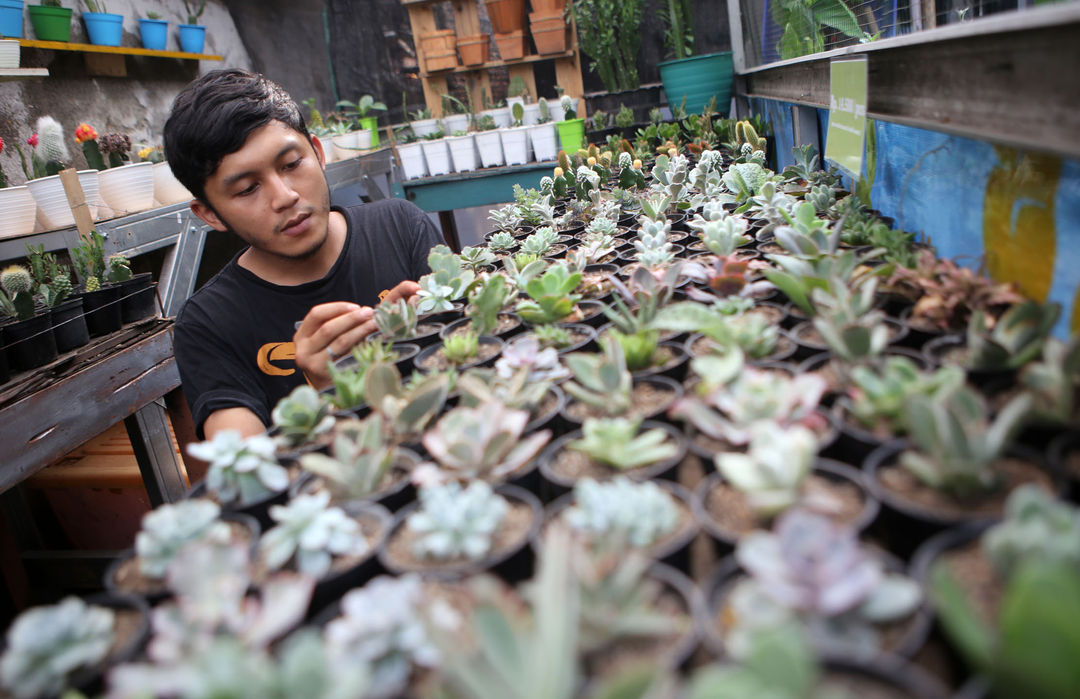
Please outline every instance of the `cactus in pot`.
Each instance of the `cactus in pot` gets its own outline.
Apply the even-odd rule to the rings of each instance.
[[[5,313],[20,320],[28,320],[35,315],[33,296],[33,279],[29,271],[21,265],[12,265],[5,268],[0,274],[0,286],[6,296],[1,300]]]

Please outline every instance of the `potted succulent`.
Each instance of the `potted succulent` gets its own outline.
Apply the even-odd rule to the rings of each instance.
[[[430,109],[425,108],[412,112],[410,122],[411,129],[418,139],[422,139],[435,132],[442,130],[440,120],[432,117]]]
[[[536,105],[537,118],[535,122],[528,127],[529,140],[536,160],[541,162],[556,160],[557,150],[556,142],[557,136],[557,131],[550,118],[547,100],[540,100]],[[525,124],[529,123],[527,116]]]
[[[28,258],[36,292],[49,310],[50,318],[58,353],[63,353],[87,344],[89,337],[81,297],[72,296],[73,287],[70,277],[70,269],[58,263],[53,253],[45,253],[43,244],[36,247],[27,245]]]
[[[123,15],[108,13],[104,0],[81,0],[86,10],[82,15],[88,37],[91,44],[106,46],[119,46],[122,38],[123,22]]]
[[[669,106],[685,104],[684,109],[690,113],[700,113],[711,100],[726,114],[730,98],[733,75],[732,52],[722,52],[695,56],[694,20],[690,0],[666,0],[667,11],[660,14],[666,23],[665,42],[673,59],[658,64]]]
[[[262,526],[273,526],[268,514],[269,504],[284,501],[290,480],[289,472],[275,458],[278,446],[274,439],[264,434],[244,438],[235,430],[220,430],[210,440],[188,444],[188,454],[209,463],[206,479],[193,487],[189,496],[201,496],[205,493],[227,510],[237,511],[254,516]]]
[[[574,106],[574,99],[567,95],[563,95],[560,99],[560,104],[563,118],[556,123],[559,136],[560,149],[568,153],[573,153],[580,149],[584,139],[585,127],[583,118],[578,118]]]
[[[98,173],[100,195],[115,217],[149,209],[154,205],[155,185],[153,163],[147,160],[134,163],[130,162],[132,143],[128,135],[117,133],[110,133],[99,136],[90,125],[83,123],[76,128],[75,137],[76,143],[80,143],[88,165]]]
[[[205,42],[206,27],[197,23],[206,10],[206,0],[183,0],[185,11],[187,15],[187,23],[179,25],[178,32],[181,51],[188,53],[202,54]]]
[[[394,136],[396,143],[396,148],[405,179],[413,179],[426,176],[428,172],[426,161],[423,152],[423,147],[412,127],[396,130]]]
[[[444,137],[445,133],[441,126],[437,130],[422,136],[421,146],[424,157],[427,164],[428,174],[433,176],[449,174],[452,170],[450,150]]]
[[[509,106],[511,114],[511,127],[498,130],[499,135],[507,165],[523,164],[530,161],[530,152],[529,127],[523,124],[524,110],[522,103],[514,103]]]
[[[30,165],[23,164],[27,177],[27,186],[51,228],[74,227],[75,222],[67,196],[58,174],[69,166],[71,157],[67,147],[62,126],[53,117],[43,116],[36,121],[36,133],[27,140],[33,149]],[[98,186],[98,170],[91,169],[78,172],[79,181],[92,218],[96,219],[101,201]]]
[[[50,314],[46,311],[38,313],[35,308],[33,278],[28,270],[20,265],[11,265],[0,271],[0,311],[13,321],[5,326],[4,333],[7,344],[6,352],[13,370],[30,370],[54,360],[57,356],[57,348],[51,328]]]
[[[483,168],[503,166],[506,162],[503,152],[502,141],[493,116],[485,114],[476,120],[477,132],[475,136],[475,141]]]
[[[27,9],[35,35],[39,40],[65,42],[70,42],[72,9],[63,7],[60,0],[42,0],[41,5],[28,5]]]

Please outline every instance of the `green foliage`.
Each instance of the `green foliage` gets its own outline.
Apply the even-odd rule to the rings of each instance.
[[[444,339],[442,351],[445,358],[454,365],[463,364],[476,358],[479,350],[479,337],[474,329],[469,328],[464,330],[457,331],[450,334]]]
[[[887,426],[893,433],[899,434],[908,431],[904,419],[904,406],[909,397],[916,395],[935,396],[939,391],[948,390],[963,383],[965,376],[963,369],[955,365],[945,366],[934,372],[922,372],[912,360],[902,356],[887,356],[879,367],[859,366],[853,368],[850,374],[853,385],[850,391],[852,396],[849,407],[851,413],[865,428],[872,429],[879,425]]]
[[[568,381],[564,384],[564,390],[573,398],[607,415],[622,415],[630,409],[632,394],[632,377],[627,368],[625,357],[621,345],[611,337],[602,337],[600,343],[604,354],[578,352],[567,355],[564,359],[565,363],[574,375],[574,380]]]
[[[104,237],[96,229],[91,231],[89,238],[82,238],[81,243],[71,250],[74,264],[79,275],[85,282],[91,276],[96,277],[100,280],[106,278],[107,270],[104,252]]]
[[[288,447],[296,447],[309,442],[319,435],[329,431],[334,426],[334,418],[330,411],[330,403],[310,386],[305,384],[297,387],[275,405],[272,414],[273,425],[279,429],[280,441]]]
[[[1060,565],[1080,575],[1080,510],[1068,503],[1060,501],[1040,487],[1029,483],[1014,489],[1006,502],[1004,519],[983,533],[981,542],[983,550],[1003,579],[1008,580],[1024,565],[1036,562]]]
[[[615,125],[620,128],[624,129],[633,126],[635,119],[633,110],[620,103],[619,111],[615,114]]]
[[[608,93],[636,89],[640,84],[636,65],[641,42],[641,26],[644,0],[573,0],[571,10],[576,23],[581,50],[590,57],[589,70],[598,73]]]
[[[377,491],[394,464],[397,456],[395,448],[386,443],[383,428],[383,418],[376,413],[363,420],[343,420],[336,425],[329,455],[316,452],[301,455],[300,465],[307,471],[323,478],[332,494],[341,499],[364,498]]]
[[[417,438],[444,406],[450,389],[450,376],[445,373],[432,373],[425,376],[415,372],[416,380],[406,385],[402,383],[401,375],[394,365],[386,363],[378,363],[369,367],[365,380],[364,393],[373,412],[382,415],[389,432],[400,438]]]
[[[417,308],[419,313],[453,310],[453,302],[466,296],[477,278],[473,271],[464,268],[460,257],[452,252],[447,245],[437,245],[430,250],[428,257],[428,265],[432,272],[421,277],[419,281],[421,288],[417,293],[418,297]]]
[[[32,318],[35,314],[33,296],[33,278],[28,270],[20,265],[10,265],[0,273],[0,287],[6,295],[3,304],[6,313],[15,317],[20,321]]]
[[[592,460],[619,470],[629,470],[646,466],[671,458],[678,454],[679,448],[671,440],[666,431],[661,428],[655,428],[639,433],[642,419],[617,417],[606,419],[587,419],[582,426],[583,438],[568,443],[568,448],[584,453]]]
[[[496,274],[489,277],[470,294],[469,303],[465,312],[476,332],[481,335],[492,335],[497,327],[498,315],[510,297],[510,289],[504,277]]]
[[[195,25],[204,12],[206,7],[206,0],[182,0],[188,17],[188,24]]]
[[[383,337],[389,340],[402,340],[410,338],[415,335],[418,318],[416,307],[404,299],[400,299],[391,303],[384,302],[376,306],[374,317],[378,329]]]
[[[581,282],[582,274],[578,272],[571,273],[565,263],[552,266],[540,276],[530,279],[526,284],[524,290],[529,298],[518,303],[516,310],[523,320],[534,325],[541,325],[559,321],[571,313],[581,296],[572,293]]]
[[[992,326],[985,313],[977,311],[973,314],[967,332],[968,368],[987,370],[1017,369],[1039,356],[1046,341],[1060,314],[1060,305],[1053,303],[1043,304],[1032,300],[1009,308]]]
[[[491,479],[502,479],[528,463],[550,439],[551,431],[543,431],[527,436],[522,434],[530,417],[526,411],[509,409],[499,401],[488,401],[474,407],[459,406],[445,414],[424,436],[422,442],[429,454],[454,477]]]
[[[665,27],[665,45],[668,49],[670,56],[675,59],[689,58],[695,54],[694,18],[692,11],[692,4],[690,0],[663,0],[658,10],[658,14]]]
[[[652,366],[657,352],[659,332],[655,330],[640,330],[626,334],[614,329],[608,332],[622,347],[628,370],[632,371],[641,371]]]
[[[114,283],[130,280],[132,277],[132,272],[130,268],[128,259],[124,256],[119,254],[109,255],[108,261],[108,281]]]
[[[848,37],[866,41],[874,38],[861,28],[857,17],[844,0],[783,0],[772,5],[773,20],[784,31],[776,46],[781,59],[785,60],[826,50],[825,33],[827,29],[833,29]]]

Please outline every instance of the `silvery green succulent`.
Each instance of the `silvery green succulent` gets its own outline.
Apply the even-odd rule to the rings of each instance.
[[[553,205],[548,198],[542,198],[533,202],[529,208],[529,212],[526,218],[537,225],[544,227],[554,227],[557,222]]]
[[[220,507],[212,501],[203,499],[190,499],[171,504],[160,505],[143,516],[141,527],[135,538],[135,552],[138,557],[140,573],[147,578],[163,579],[170,564],[180,550],[193,542],[206,541],[225,543],[229,540],[230,532],[228,524],[220,520]]]
[[[826,344],[836,357],[847,362],[864,362],[880,355],[887,347],[889,339],[888,328],[884,323],[884,313],[873,308],[877,279],[869,279],[853,288],[840,282],[832,284],[830,292],[820,288],[812,289],[811,300],[817,313],[812,322]]]
[[[442,468],[450,470],[454,477],[501,479],[530,461],[550,439],[551,433],[546,430],[524,437],[522,433],[529,420],[528,411],[510,410],[500,403],[487,402],[475,407],[458,407],[446,413],[423,437],[422,444]]]
[[[20,614],[8,630],[6,637],[6,647],[0,660],[0,685],[18,699],[58,695],[65,688],[72,673],[80,669],[93,667],[106,658],[113,641],[114,613],[109,609],[88,605],[78,597],[68,597],[54,605],[35,607]]]
[[[413,668],[434,668],[440,664],[441,654],[430,638],[426,618],[434,604],[427,598],[419,575],[405,575],[398,578],[379,576],[360,588],[353,589],[341,598],[341,615],[327,623],[324,634],[325,641],[332,654],[342,658],[349,664],[370,668],[370,685],[363,697],[386,698],[403,696]]]
[[[293,389],[289,395],[278,401],[273,410],[271,415],[274,426],[279,429],[278,442],[287,447],[296,447],[310,442],[319,435],[329,432],[333,427],[335,419],[331,412],[331,403],[325,399],[310,385],[304,384]]]
[[[683,268],[681,263],[669,267],[659,276],[643,266],[636,268],[625,283],[613,276],[610,280],[616,292],[613,297],[613,307],[605,307],[603,311],[605,315],[612,323],[614,329],[627,334],[658,329],[663,329],[656,325],[656,320],[672,299]]]
[[[675,259],[675,254],[668,240],[671,223],[665,219],[661,221],[653,221],[642,218],[637,239],[633,242],[636,252],[635,257],[642,266],[652,268],[671,264]]]
[[[612,219],[605,217],[596,217],[587,225],[582,235],[583,240],[588,240],[595,237],[613,236],[617,235],[618,230],[617,223]]]
[[[716,343],[722,351],[740,350],[752,358],[762,358],[773,352],[780,337],[778,327],[759,314],[731,314],[731,301],[741,297],[729,296],[712,305],[690,301],[672,304],[658,313],[653,325],[661,329],[680,332],[701,333]]]
[[[813,205],[818,215],[823,216],[829,213],[836,203],[835,191],[830,186],[822,184],[813,186],[805,196],[805,200]]]
[[[1061,306],[1055,303],[1042,304],[1033,300],[1012,306],[993,324],[982,311],[973,312],[967,331],[967,368],[990,370],[995,369],[1018,369],[1040,355],[1043,347],[1060,314]]]
[[[523,240],[520,247],[522,253],[535,255],[539,257],[544,257],[555,243],[558,236],[552,228],[548,226],[544,226],[535,231]]]
[[[1021,372],[1020,382],[1033,399],[1033,417],[1042,422],[1058,425],[1066,425],[1077,422],[1078,414],[1077,395],[1080,388],[1080,334],[1074,334],[1066,344],[1052,337],[1046,340],[1041,361],[1029,363]]]
[[[496,258],[493,252],[486,248],[477,246],[467,246],[461,250],[460,257],[463,265],[475,272],[495,263]]]
[[[300,459],[301,467],[325,480],[331,492],[346,498],[364,498],[377,491],[384,477],[394,465],[397,450],[386,442],[382,415],[374,413],[364,420],[341,420],[335,427],[329,456],[315,452],[302,455]]]
[[[427,313],[452,310],[454,301],[463,298],[468,294],[475,279],[475,271],[463,268],[461,258],[444,245],[437,245],[430,250],[428,257],[428,265],[432,272],[421,277],[419,283],[421,288],[417,293],[419,299],[416,305],[418,313]]]
[[[677,205],[684,200],[689,192],[689,163],[684,155],[676,155],[672,157],[664,155],[659,155],[656,160],[652,173],[655,184],[664,195],[670,199],[672,205]]]
[[[737,163],[732,165],[723,177],[723,183],[731,193],[735,195],[738,202],[743,203],[759,193],[763,186],[768,181],[769,173],[758,163]]]
[[[497,402],[513,410],[523,410],[530,413],[539,406],[552,384],[546,380],[529,381],[529,372],[522,368],[506,378],[500,377],[494,369],[482,368],[471,368],[459,377],[456,386],[461,394],[460,405],[475,407],[487,402]]]
[[[708,221],[699,228],[699,234],[706,248],[711,252],[720,256],[729,256],[739,247],[751,243],[751,238],[746,234],[747,224],[745,219],[729,216],[719,220]]]
[[[298,494],[285,505],[274,505],[269,508],[270,517],[278,524],[263,534],[259,542],[259,551],[269,570],[278,570],[294,559],[297,571],[320,579],[329,572],[333,556],[361,556],[369,550],[359,524],[338,507],[329,506],[330,493],[324,490],[309,494]]]
[[[886,425],[895,433],[907,432],[907,428],[904,422],[904,405],[909,396],[916,395],[933,395],[942,390],[946,390],[965,381],[964,370],[957,365],[946,365],[933,372],[922,372],[911,359],[903,356],[887,356],[879,368],[859,366],[853,368],[850,375],[853,386],[849,389],[851,414],[865,427],[871,429],[880,424]]]
[[[815,259],[836,253],[840,234],[840,225],[831,227],[828,221],[818,218],[813,204],[804,202],[796,204],[790,213],[786,208],[780,210],[784,224],[776,228],[775,234],[776,242],[791,254],[802,259]]]
[[[406,519],[406,526],[418,534],[413,553],[419,558],[429,558],[437,560],[451,560],[462,557],[472,561],[480,560],[491,551],[495,533],[502,524],[509,509],[508,502],[483,481],[473,481],[464,489],[458,482],[453,482],[421,488],[418,493],[419,508]]]
[[[758,193],[750,198],[738,209],[738,213],[745,213],[770,222],[774,224],[782,224],[786,218],[790,218],[789,211],[797,205],[797,201],[791,196],[780,190],[775,182],[768,181],[763,183]],[[810,209],[814,210],[811,204]]]
[[[579,480],[574,488],[574,504],[566,509],[562,516],[571,528],[585,533],[588,537],[609,543],[613,540],[626,542],[635,547],[647,547],[674,531],[678,524],[679,511],[674,498],[654,482],[637,483],[623,476],[618,476],[607,482],[598,482],[590,478]]]
[[[287,472],[278,462],[275,455],[277,447],[273,439],[265,435],[256,435],[245,439],[236,430],[220,430],[211,440],[189,444],[187,448],[189,454],[210,464],[206,479],[207,490],[221,503],[226,504],[236,502],[242,506],[284,490],[288,485],[289,480]]]
[[[875,625],[897,622],[913,613],[922,601],[922,593],[918,584],[905,576],[887,572],[879,558],[861,545],[855,530],[837,525],[820,515],[794,508],[778,518],[774,532],[755,531],[741,537],[734,557],[751,578],[737,583],[737,587],[754,586],[760,593],[755,601],[758,608],[771,602],[782,610],[771,614],[734,612],[736,629],[741,624],[760,629],[764,618],[774,622],[789,615],[800,621],[815,643],[828,647],[842,647],[846,652],[865,657],[877,653],[881,639]]]
[[[609,415],[622,415],[632,407],[632,396],[633,386],[632,377],[627,368],[625,357],[621,345],[611,337],[606,336],[599,340],[604,354],[580,352],[571,353],[565,357],[566,365],[574,375],[574,379],[566,382],[564,389],[571,397],[595,409],[600,410]]]
[[[1062,565],[1075,571],[1080,571],[1080,510],[1068,503],[1060,501],[1036,485],[1026,484],[1011,492],[1005,506],[1004,519],[986,531],[981,538],[982,549],[1006,581],[1024,565],[1035,561]]]
[[[493,335],[497,327],[499,314],[511,296],[513,291],[509,286],[505,277],[495,274],[488,277],[469,294],[469,304],[466,308],[466,317],[470,318],[470,323],[479,335]]]
[[[774,422],[761,421],[751,424],[749,448],[746,453],[730,452],[716,454],[714,458],[717,469],[731,485],[744,494],[749,504],[760,517],[769,518],[798,502],[803,483],[811,471],[818,452],[818,440],[810,430],[798,425],[785,428]]]
[[[446,373],[436,372],[421,376],[417,371],[415,383],[404,384],[397,368],[393,364],[378,363],[369,369],[365,378],[365,393],[373,412],[381,415],[389,432],[397,438],[414,438],[419,435],[442,409],[445,404],[450,388],[450,378]]]
[[[403,340],[414,336],[418,318],[416,307],[403,298],[391,303],[381,303],[376,307],[374,316],[376,325],[382,336],[389,340]]]
[[[505,252],[513,249],[518,244],[511,233],[503,231],[492,235],[488,240],[488,246],[491,251],[496,252]]]
[[[500,208],[491,210],[488,218],[495,226],[501,232],[511,233],[521,225],[522,220],[516,205],[511,204]]]
[[[679,448],[663,428],[653,428],[640,433],[641,418],[616,418],[606,419],[586,419],[582,426],[583,438],[568,443],[567,447],[583,453],[593,460],[619,470],[629,470],[657,463],[678,455]]]
[[[557,350],[551,347],[541,349],[539,340],[534,335],[524,335],[506,344],[500,357],[496,362],[494,367],[499,379],[509,380],[513,375],[522,370],[527,371],[528,382],[554,382],[570,376],[569,370],[561,364]]]

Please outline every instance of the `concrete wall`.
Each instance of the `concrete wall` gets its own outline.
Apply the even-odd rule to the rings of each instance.
[[[221,62],[200,62],[166,58],[126,56],[127,77],[95,77],[87,74],[82,53],[23,48],[22,67],[48,67],[51,75],[43,80],[0,83],[0,135],[6,144],[24,143],[39,116],[52,115],[71,134],[82,121],[91,124],[99,134],[116,131],[129,134],[135,143],[161,144],[161,131],[176,93],[201,72],[223,67],[250,67],[250,59],[226,6],[219,0],[209,0],[200,23],[208,26],[205,53],[224,56]],[[108,0],[109,12],[125,15],[123,46],[140,46],[137,18],[149,10],[159,12],[170,24],[168,50],[179,50],[176,26],[186,20],[181,2],[162,3],[151,0]],[[6,147],[0,157],[0,163],[12,184],[22,183],[25,179],[14,147]],[[72,24],[72,42],[89,43],[77,9]],[[81,151],[72,140],[69,144],[76,166],[86,166]],[[24,9],[24,38],[35,37]],[[64,6],[75,6],[74,0],[69,0]]]

